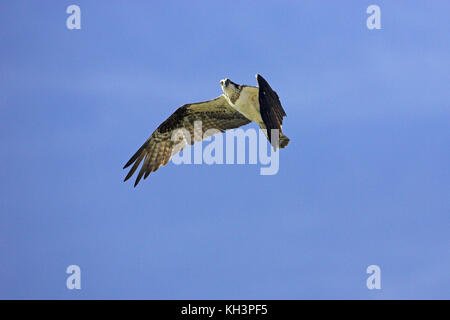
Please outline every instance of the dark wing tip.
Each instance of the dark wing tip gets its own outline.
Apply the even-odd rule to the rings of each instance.
[[[144,157],[146,153],[144,148],[148,145],[148,141],[142,145],[139,149],[131,158],[124,167],[123,169],[125,169],[129,166],[134,163],[130,170],[124,179],[125,183],[134,173],[139,166]]]
[[[141,154],[146,146],[147,146],[148,141],[146,141],[137,151],[129,160],[124,166],[123,169],[125,169],[135,162]]]
[[[137,185],[140,181],[146,169],[145,166],[145,161],[144,164],[141,169],[139,173],[138,174],[138,175],[134,184],[134,187],[138,186]]]
[[[260,75],[261,74],[256,74],[255,76],[257,80],[259,86],[264,85],[271,87],[270,86],[265,78]]]
[[[123,169],[125,169],[131,165],[132,164],[131,159],[124,165]]]

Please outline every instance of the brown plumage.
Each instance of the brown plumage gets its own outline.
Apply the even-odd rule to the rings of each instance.
[[[217,132],[223,132],[228,129],[238,128],[249,123],[248,119],[231,107],[222,95],[217,98],[209,101],[184,105],[179,108],[166,120],[160,125],[124,166],[124,169],[133,164],[124,181],[127,181],[135,172],[143,160],[143,164],[137,176],[134,186],[138,184],[142,177],[147,178],[150,173],[156,171],[159,167],[167,164],[173,155],[179,152],[186,147],[188,142],[186,140],[172,141],[172,135],[176,129],[180,129],[184,128],[189,132],[191,139],[190,144],[194,144],[194,137],[201,137],[200,140],[204,138],[205,132],[210,129],[217,129]],[[202,121],[202,132],[194,135],[194,121]]]

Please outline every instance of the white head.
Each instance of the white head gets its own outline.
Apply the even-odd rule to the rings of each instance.
[[[223,92],[226,96],[230,98],[235,95],[240,91],[240,86],[229,79],[227,78],[220,80],[220,84]]]

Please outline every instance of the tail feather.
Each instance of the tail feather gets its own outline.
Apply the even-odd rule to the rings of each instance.
[[[282,133],[281,132],[280,139],[280,147],[281,149],[286,147],[289,143],[290,139],[285,135]]]
[[[284,133],[280,131],[279,134],[279,145],[280,149],[284,148],[288,145],[290,140]],[[273,146],[275,150],[279,147],[274,144],[275,142],[276,141],[271,141],[271,139],[269,139],[267,130],[264,124],[260,124],[260,127],[263,131],[266,137]],[[275,130],[277,129],[273,129],[271,130]]]

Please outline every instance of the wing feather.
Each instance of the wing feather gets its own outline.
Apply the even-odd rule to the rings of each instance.
[[[272,143],[271,138],[271,129],[278,129],[281,137],[282,133],[282,128],[283,118],[286,114],[282,106],[279,98],[277,93],[273,90],[265,79],[258,74],[256,76],[258,84],[259,89],[258,98],[260,106],[260,111],[264,124],[267,129],[267,136],[268,140]],[[278,146],[274,146],[275,148]]]
[[[209,136],[218,132],[224,132],[225,130],[239,127],[248,124],[249,120],[230,106],[222,94],[215,99],[203,102],[183,105],[179,108],[167,119],[158,127],[148,139],[129,160],[124,167],[124,169],[134,164],[123,181],[127,180],[132,176],[144,158],[144,161],[135,182],[135,186],[138,184],[142,177],[147,178],[150,173],[156,171],[159,167],[167,164],[173,155],[179,152],[190,143],[191,145],[196,141],[201,141],[205,137],[205,132],[211,129],[219,130],[215,132],[208,132]],[[190,135],[192,141],[187,141],[184,136],[181,141],[173,141],[172,136],[175,131],[182,128],[186,129]],[[194,121],[201,121],[201,131],[198,127],[194,134]]]
[[[134,173],[138,167],[142,160],[145,154],[143,153],[137,156],[140,158],[136,157],[137,159],[136,161],[130,170],[125,179],[125,181],[129,179]]]

